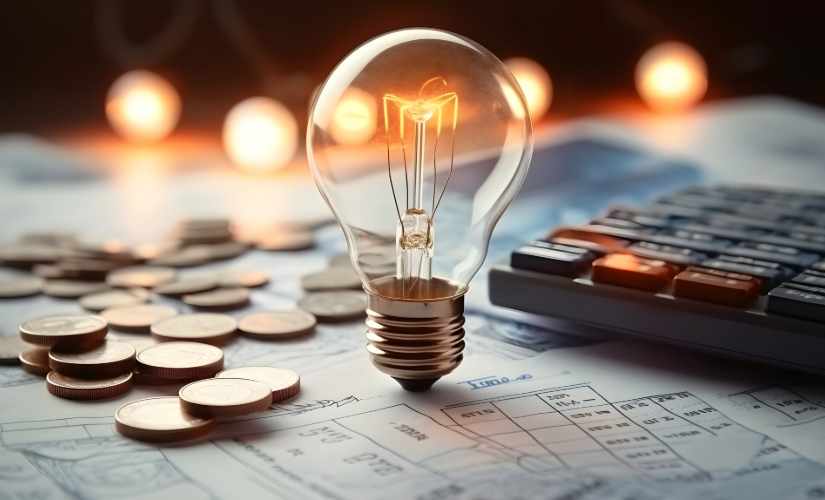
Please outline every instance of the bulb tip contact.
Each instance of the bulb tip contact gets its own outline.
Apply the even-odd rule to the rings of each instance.
[[[429,390],[439,378],[423,379],[407,379],[391,377],[399,383],[404,390],[411,392],[423,392]]]

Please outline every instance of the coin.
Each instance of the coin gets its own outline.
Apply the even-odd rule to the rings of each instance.
[[[56,297],[67,298],[77,298],[84,295],[105,291],[111,288],[104,283],[95,281],[83,281],[67,279],[55,279],[53,280],[47,280],[45,284],[42,288],[44,294]]]
[[[119,330],[133,332],[144,332],[148,331],[152,325],[158,322],[177,316],[178,312],[173,307],[151,304],[143,304],[130,306],[116,307],[103,310],[100,315],[107,320],[112,327]]]
[[[187,304],[200,309],[217,310],[229,310],[241,308],[249,304],[250,293],[248,289],[239,287],[233,288],[220,288],[210,291],[194,294],[190,294],[182,296],[182,301]]]
[[[110,308],[141,304],[148,301],[148,293],[143,289],[136,288],[128,291],[122,290],[114,290],[90,294],[80,297],[79,304],[85,309],[97,312]]]
[[[49,359],[48,357],[50,349],[47,347],[34,347],[25,350],[19,354],[19,361],[22,369],[28,373],[39,376],[45,376],[52,370],[49,364]]]
[[[65,399],[80,400],[96,400],[110,398],[127,392],[132,387],[132,372],[127,372],[101,379],[85,379],[66,375],[56,371],[52,371],[46,375],[47,389],[51,394]]]
[[[315,291],[331,289],[338,289],[361,288],[361,281],[350,265],[334,267],[321,272],[305,276],[301,280],[301,287],[308,291]]]
[[[211,376],[222,369],[224,360],[223,353],[219,348],[210,345],[194,342],[166,342],[145,349],[137,354],[137,370],[142,374],[147,376],[171,379],[181,379]]]
[[[269,278],[266,272],[258,269],[248,269],[246,270],[234,270],[226,272],[219,277],[219,285],[222,287],[243,287],[252,288],[268,284]]]
[[[275,367],[242,367],[220,371],[215,378],[237,378],[258,381],[267,384],[272,391],[273,403],[285,400],[297,395],[300,389],[300,377],[295,373],[289,370]]]
[[[211,313],[197,313],[179,316],[161,321],[152,325],[151,330],[153,336],[161,342],[176,341],[184,341],[201,342],[213,345],[222,345],[236,337],[237,321],[233,318],[227,315]]]
[[[183,267],[188,267],[202,265],[208,263],[212,256],[207,249],[200,247],[184,247],[182,249],[147,260],[148,264],[160,266]]]
[[[184,385],[208,377],[200,377],[181,379],[172,379],[149,376],[141,373],[137,368],[133,370],[133,384],[138,385],[153,386],[176,385]]]
[[[252,380],[233,378],[214,378],[194,382],[181,388],[179,392],[181,409],[187,413],[205,418],[215,417],[222,418],[239,417],[266,410],[272,403],[272,391],[268,384]]]
[[[319,322],[343,322],[357,319],[366,315],[368,300],[364,292],[349,290],[337,290],[311,293],[298,301],[298,306],[315,316]]]
[[[15,245],[11,246],[0,247],[0,261],[10,266],[25,267],[30,267],[36,264],[45,264],[57,261],[63,255],[60,249],[52,246],[38,245]]]
[[[95,315],[65,315],[41,318],[25,322],[19,327],[21,339],[31,344],[56,347],[80,348],[84,345],[96,344],[104,338],[108,330],[108,324],[103,317]]]
[[[205,245],[197,245],[194,247],[205,249],[209,254],[211,260],[222,260],[234,258],[240,256],[248,250],[248,245],[234,241],[222,243]]]
[[[262,312],[243,317],[238,324],[239,331],[245,336],[265,340],[275,340],[288,339],[306,334],[312,331],[316,323],[316,318],[305,311],[298,309],[288,312]]]
[[[97,260],[86,258],[71,258],[58,261],[55,266],[59,269],[64,277],[69,278],[87,280],[103,280],[109,272],[120,267],[121,263],[117,261]]]
[[[312,233],[308,231],[274,231],[270,233],[262,236],[255,240],[255,245],[257,249],[268,251],[296,251],[305,250],[313,247],[315,243]]]
[[[153,289],[154,292],[163,295],[175,297],[207,291],[216,288],[218,285],[217,280],[210,278],[196,278],[192,279],[182,280],[158,286]]]
[[[34,275],[40,278],[47,279],[57,279],[66,278],[62,270],[59,269],[56,265],[50,264],[35,264],[31,270]]]
[[[128,344],[135,348],[137,354],[138,353],[145,349],[159,344],[158,341],[150,336],[140,334],[120,333],[121,332],[114,333],[110,331],[107,335],[106,339]]]
[[[158,397],[144,399],[125,404],[118,409],[115,414],[115,428],[120,434],[138,440],[152,442],[173,442],[193,439],[207,434],[215,427],[216,422],[214,418],[205,419],[191,415],[181,410],[179,397]]]
[[[8,280],[0,281],[0,298],[13,298],[30,296],[40,293],[43,284],[43,280],[35,276],[25,276],[23,277],[18,277]]]
[[[20,363],[19,357],[22,352],[33,347],[18,337],[4,337],[0,338],[0,365],[16,365]]]
[[[106,277],[106,281],[110,286],[122,288],[138,287],[151,288],[164,284],[173,282],[176,278],[177,271],[173,267],[155,266],[130,266],[117,269],[109,273]]]
[[[134,261],[134,258],[129,249],[125,246],[123,242],[117,240],[95,241],[88,241],[76,240],[62,247],[72,250],[74,255],[86,257],[93,259],[105,260],[130,261]]]
[[[132,345],[110,340],[105,340],[102,344],[90,350],[79,352],[66,352],[53,348],[49,354],[49,364],[52,369],[70,377],[93,378],[100,378],[127,371],[131,371],[135,365],[136,350]]]

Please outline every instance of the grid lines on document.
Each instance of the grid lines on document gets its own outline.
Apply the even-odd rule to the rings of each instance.
[[[619,466],[627,467],[651,479],[661,481],[699,482],[717,479],[726,479],[745,470],[771,466],[776,462],[801,460],[800,456],[769,438],[737,424],[702,400],[686,392],[668,394],[610,403],[589,386],[583,386],[535,393],[502,399],[451,407],[443,410],[457,425],[451,427],[515,458],[526,469],[568,468],[572,469]],[[718,457],[719,446],[737,446],[746,441],[754,450],[745,457]]]

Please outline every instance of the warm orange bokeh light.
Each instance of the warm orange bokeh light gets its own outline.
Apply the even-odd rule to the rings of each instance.
[[[653,109],[660,112],[670,113],[682,111],[691,107],[703,97],[707,88],[707,67],[701,55],[690,46],[677,42],[668,42],[654,46],[644,54],[637,65],[635,76],[637,90],[644,101]]]
[[[373,135],[376,129],[377,117],[377,106],[375,98],[362,90],[351,86],[344,92],[333,113],[330,132],[335,141],[340,144],[349,146],[361,144],[369,140]]]
[[[518,82],[527,101],[531,116],[533,121],[538,121],[545,115],[549,108],[552,101],[553,93],[552,83],[549,75],[545,69],[539,64],[529,59],[518,57],[505,60],[504,63],[511,72]]]
[[[292,113],[279,102],[267,97],[253,97],[245,100],[234,106],[227,116],[223,130],[223,140],[226,153],[234,164],[241,169],[250,172],[270,172],[280,169],[292,160],[297,149],[298,135],[297,123]]]
[[[160,141],[169,135],[177,124],[180,116],[181,102],[179,95],[171,84],[157,74],[148,71],[139,70],[126,73],[116,80],[108,92],[105,111],[110,124],[119,135],[130,142],[141,143],[150,143]]]

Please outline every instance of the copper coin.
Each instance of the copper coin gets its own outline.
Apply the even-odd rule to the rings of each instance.
[[[59,279],[67,277],[62,270],[59,269],[56,265],[50,264],[35,264],[31,270],[34,275],[40,278],[47,279]]]
[[[133,334],[114,333],[110,331],[107,336],[107,340],[113,340],[127,344],[128,344],[135,348],[137,354],[138,353],[145,349],[159,344],[158,341],[150,336],[139,334],[131,335]]]
[[[351,290],[336,290],[311,293],[298,301],[298,306],[315,316],[319,322],[343,322],[357,319],[365,316],[368,303],[367,295],[363,292]]]
[[[207,434],[215,427],[216,422],[214,418],[204,419],[187,413],[181,410],[179,397],[173,396],[150,398],[144,399],[125,404],[118,409],[115,414],[115,426],[117,431],[124,436],[143,441],[168,443],[193,439]]]
[[[182,249],[156,257],[147,261],[148,264],[160,266],[183,267],[199,266],[208,263],[212,256],[207,249],[200,247],[184,247]]]
[[[269,280],[267,273],[258,269],[249,269],[245,270],[234,270],[223,273],[219,278],[219,285],[222,287],[240,287],[253,288],[267,284]]]
[[[12,266],[27,267],[37,264],[51,263],[57,261],[63,254],[61,249],[52,246],[40,245],[17,245],[13,246],[0,247],[0,261]]]
[[[252,380],[233,378],[214,378],[194,382],[181,388],[179,392],[181,409],[187,413],[205,418],[213,417],[224,418],[239,417],[266,410],[272,403],[272,391],[268,384]]]
[[[201,342],[214,345],[222,345],[234,338],[237,330],[237,320],[227,315],[211,313],[197,313],[178,316],[153,324],[151,328],[152,335],[161,342],[176,341],[184,341]]]
[[[55,266],[61,271],[64,277],[78,279],[99,280],[103,280],[109,272],[121,266],[121,263],[117,261],[97,260],[85,258],[72,258],[58,261]]]
[[[102,260],[134,261],[134,258],[129,249],[125,246],[123,242],[117,240],[95,241],[80,241],[76,240],[68,244],[63,247],[72,250],[74,255],[95,259]]]
[[[19,357],[22,352],[33,347],[18,337],[4,337],[0,338],[0,365],[16,365],[20,363]]]
[[[163,284],[173,282],[176,278],[177,272],[173,267],[155,266],[129,266],[120,268],[110,272],[106,277],[106,281],[110,286],[122,288],[140,287],[147,288],[153,288]]]
[[[295,373],[289,370],[275,367],[241,367],[222,371],[217,374],[215,378],[234,378],[252,380],[264,383],[268,385],[272,391],[272,402],[274,403],[288,399],[297,395],[300,389],[300,377]]]
[[[102,344],[90,350],[79,352],[67,352],[53,348],[49,354],[49,364],[51,368],[67,376],[86,378],[100,378],[127,371],[131,371],[135,365],[136,350],[132,345],[110,340],[105,340]]]
[[[248,337],[266,340],[275,340],[288,339],[304,335],[312,331],[317,322],[314,316],[303,310],[298,309],[288,312],[264,312],[252,314],[241,319],[238,324],[239,332]]]
[[[19,354],[19,361],[22,369],[28,373],[39,376],[46,376],[51,370],[48,357],[50,349],[47,347],[34,347],[25,350]]]
[[[109,308],[99,314],[107,320],[112,327],[119,330],[134,332],[144,332],[148,331],[152,325],[158,322],[177,316],[178,312],[173,307],[151,304],[143,304],[139,305]]]
[[[268,251],[298,251],[312,248],[315,244],[314,238],[311,232],[307,231],[273,231],[273,232],[262,236],[255,240],[255,245],[257,249]]]
[[[55,279],[53,280],[47,280],[45,284],[42,288],[42,292],[47,295],[63,298],[77,298],[89,294],[110,290],[109,286],[102,282],[92,281],[85,281],[66,279]]]
[[[218,287],[218,282],[213,278],[196,278],[192,279],[182,280],[158,286],[152,290],[158,294],[175,297],[207,291]]]
[[[43,280],[35,276],[26,276],[24,277],[19,277],[8,280],[0,281],[0,298],[9,298],[24,297],[39,294],[43,285]]]
[[[137,354],[137,369],[142,375],[170,379],[181,379],[211,376],[222,369],[224,360],[223,353],[219,348],[210,345],[194,342],[166,342],[147,348]]]
[[[223,260],[237,257],[245,253],[248,249],[247,245],[239,242],[231,241],[229,242],[207,245],[198,245],[194,247],[205,249],[209,254],[211,260]]]
[[[250,293],[248,289],[237,287],[235,288],[221,288],[201,293],[184,295],[181,301],[196,308],[214,310],[229,310],[241,308],[249,304]]]
[[[138,385],[153,386],[176,385],[184,385],[208,377],[201,377],[182,379],[172,379],[148,376],[142,373],[136,368],[133,372],[133,384]]]
[[[308,291],[315,291],[333,289],[348,289],[353,288],[357,289],[362,287],[361,280],[350,265],[346,266],[340,266],[331,268],[321,272],[305,276],[301,280],[301,287]]]
[[[44,346],[75,348],[98,343],[105,337],[108,330],[108,324],[103,317],[95,315],[64,315],[41,318],[25,322],[19,327],[21,339],[29,343]]]
[[[131,290],[114,290],[90,294],[80,297],[79,304],[85,309],[97,312],[111,308],[141,304],[147,302],[149,297],[148,293],[144,289],[136,288]]]
[[[65,375],[57,371],[51,371],[46,377],[48,391],[58,397],[75,400],[96,400],[110,398],[127,392],[132,387],[132,372],[127,372],[101,379],[86,379]]]

